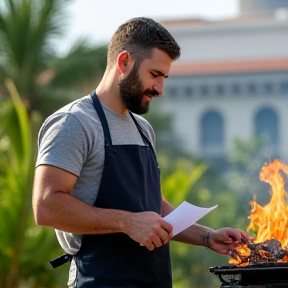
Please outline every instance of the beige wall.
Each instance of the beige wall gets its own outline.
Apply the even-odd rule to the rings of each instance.
[[[218,22],[193,25],[171,27],[169,30],[179,43],[182,49],[182,53],[179,62],[194,62],[228,60],[253,59],[288,57],[288,11],[287,18],[283,20],[278,20],[275,18],[253,19],[234,21],[228,21],[225,23]]]
[[[214,109],[222,114],[224,121],[225,145],[225,154],[233,151],[233,139],[238,138],[247,140],[253,136],[254,129],[253,118],[257,110],[265,106],[273,108],[277,113],[279,120],[280,144],[279,150],[284,161],[288,161],[288,90],[286,94],[280,93],[278,87],[270,96],[258,90],[257,95],[249,95],[244,91],[239,97],[228,92],[220,96],[212,92],[208,97],[202,97],[199,93],[189,98],[183,91],[184,86],[198,87],[205,84],[212,89],[217,84],[223,84],[227,89],[236,82],[245,88],[251,81],[262,87],[264,82],[271,81],[277,86],[282,81],[288,80],[288,66],[286,71],[258,71],[238,74],[208,75],[170,75],[166,82],[166,87],[164,96],[160,101],[163,110],[172,114],[175,120],[175,129],[183,141],[183,146],[192,154],[201,156],[202,150],[200,143],[200,119],[207,109]],[[206,63],[210,61],[227,61],[267,59],[288,59],[288,17],[281,20],[274,17],[270,18],[264,15],[246,19],[245,18],[183,26],[166,27],[181,45],[182,53],[179,63]],[[177,95],[169,95],[169,90],[172,86],[177,89]]]

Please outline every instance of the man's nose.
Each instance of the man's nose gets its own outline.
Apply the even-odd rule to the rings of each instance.
[[[157,91],[158,95],[162,95],[164,91],[164,81],[158,81],[157,84],[154,85],[154,89]]]

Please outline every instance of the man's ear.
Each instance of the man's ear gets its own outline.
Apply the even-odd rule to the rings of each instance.
[[[124,74],[125,72],[129,71],[129,68],[128,64],[131,59],[129,52],[125,51],[123,51],[118,55],[117,60],[117,64],[118,70],[120,74]]]

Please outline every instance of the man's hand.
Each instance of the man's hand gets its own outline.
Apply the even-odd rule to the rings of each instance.
[[[166,244],[173,236],[173,226],[169,223],[164,220],[161,216],[154,212],[141,212],[137,213],[133,213],[130,220],[130,224],[128,227],[127,232],[125,232],[128,236],[142,245],[147,247],[147,249],[151,251],[155,248]]]
[[[206,236],[206,244],[204,244],[212,250],[218,253],[227,255],[231,255],[234,250],[235,250],[237,246],[248,243],[249,241],[253,240],[253,237],[249,236],[247,233],[242,230],[234,228],[229,228],[225,227],[220,229],[207,231],[207,235],[203,238],[204,240]]]

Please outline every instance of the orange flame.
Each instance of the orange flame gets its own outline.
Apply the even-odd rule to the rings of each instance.
[[[247,229],[248,232],[257,231],[254,243],[260,243],[272,239],[276,239],[280,242],[283,249],[287,249],[288,243],[287,235],[288,229],[288,206],[286,200],[287,194],[284,187],[285,182],[280,172],[281,169],[286,174],[288,174],[288,167],[282,162],[276,159],[270,164],[265,163],[260,172],[260,180],[267,183],[271,186],[271,201],[263,207],[256,202],[256,196],[254,196],[254,200],[250,202],[252,209],[248,219],[250,219],[250,223]],[[237,248],[237,250],[241,256],[249,256],[251,251],[246,244]],[[228,262],[231,264],[240,264],[241,260],[237,259],[232,259]],[[288,262],[287,256],[278,261],[281,262]],[[267,253],[262,255],[259,256],[268,257]],[[242,265],[249,265],[246,263]]]
[[[248,232],[254,230],[258,231],[254,242],[259,243],[273,238],[278,239],[281,243],[282,247],[287,247],[287,236],[288,214],[288,207],[285,199],[287,194],[284,188],[285,183],[280,171],[281,170],[288,175],[288,167],[282,162],[278,160],[275,160],[269,164],[265,163],[260,172],[260,180],[271,185],[271,201],[262,208],[255,200],[251,202],[252,210],[248,218],[251,219],[250,223],[247,229]]]

